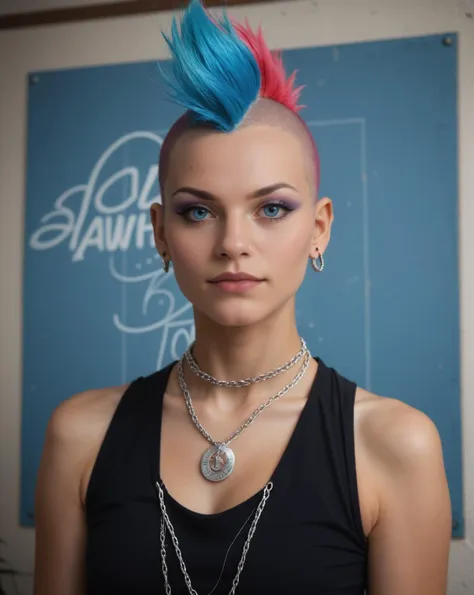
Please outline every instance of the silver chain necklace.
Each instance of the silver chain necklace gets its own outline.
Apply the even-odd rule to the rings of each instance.
[[[180,386],[184,396],[186,405],[193,422],[199,431],[213,446],[206,450],[202,456],[201,461],[201,471],[204,477],[210,481],[216,482],[221,481],[228,477],[233,471],[235,464],[235,453],[227,446],[254,422],[258,415],[278,399],[285,395],[291,389],[298,384],[308,369],[311,357],[310,353],[307,349],[304,363],[294,378],[282,389],[259,406],[239,428],[224,442],[216,442],[204,428],[198,419],[192,403],[192,399],[184,378],[183,367],[183,362],[184,356],[178,361],[178,375]]]
[[[156,482],[162,515],[160,526],[160,536],[161,552],[162,570],[164,578],[166,595],[171,595],[172,592],[168,577],[168,570],[166,560],[166,529],[168,529],[183,576],[190,595],[199,595],[193,587],[180,549],[179,542],[168,514],[165,506],[163,490],[158,481]],[[234,595],[239,584],[240,576],[244,566],[251,541],[255,532],[256,527],[273,487],[273,483],[271,481],[265,486],[261,500],[258,506],[242,551],[242,553],[232,585],[228,595]]]
[[[300,337],[301,347],[298,353],[290,360],[281,366],[271,371],[255,377],[252,377],[241,380],[235,380],[231,381],[219,380],[213,376],[201,370],[195,360],[192,354],[192,349],[194,344],[189,347],[184,354],[187,362],[193,372],[202,379],[214,385],[225,388],[237,388],[246,386],[270,379],[288,370],[289,369],[301,360],[307,351],[307,347],[304,339]]]

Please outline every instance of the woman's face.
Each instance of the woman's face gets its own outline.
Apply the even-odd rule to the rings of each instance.
[[[328,241],[332,216],[331,203],[327,199],[316,202],[313,177],[300,141],[289,132],[272,126],[253,125],[228,134],[199,130],[189,131],[179,138],[171,151],[162,200],[165,205],[164,212],[159,204],[151,208],[157,246],[160,253],[166,251],[173,264],[178,285],[195,310],[223,326],[244,326],[254,324],[291,304],[305,274],[308,258],[317,255],[316,246],[323,253]],[[226,273],[242,273],[253,276],[256,281],[216,282],[216,277]]]

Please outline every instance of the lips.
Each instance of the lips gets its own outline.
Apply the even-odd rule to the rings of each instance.
[[[231,282],[236,283],[242,282],[249,281],[257,282],[263,280],[247,273],[223,273],[210,280],[211,283]]]
[[[210,283],[221,291],[228,294],[245,294],[251,291],[262,283],[264,280],[246,273],[223,273],[211,279]]]

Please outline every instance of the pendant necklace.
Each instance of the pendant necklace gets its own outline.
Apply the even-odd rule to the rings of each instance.
[[[218,482],[227,478],[233,471],[235,464],[235,454],[228,445],[256,420],[259,414],[276,401],[282,397],[301,381],[309,366],[311,356],[303,340],[302,348],[298,354],[289,362],[276,370],[260,376],[239,381],[220,381],[207,374],[205,379],[220,386],[228,386],[229,382],[234,386],[246,386],[272,377],[294,365],[294,359],[298,361],[304,356],[303,365],[295,376],[289,383],[259,406],[239,428],[232,433],[228,439],[222,442],[215,441],[202,425],[198,419],[192,403],[191,395],[184,378],[183,360],[189,358],[190,350],[178,361],[178,378],[188,411],[194,424],[200,433],[213,445],[204,452],[201,458],[201,472],[206,479],[213,482]],[[199,371],[198,375],[205,374]]]

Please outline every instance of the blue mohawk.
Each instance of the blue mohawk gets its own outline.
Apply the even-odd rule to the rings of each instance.
[[[261,84],[261,76],[259,66],[249,47],[241,40],[226,14],[219,20],[212,20],[199,0],[191,0],[183,16],[179,32],[176,18],[172,17],[171,36],[163,35],[171,51],[171,65],[175,81],[166,80],[173,92],[171,94],[174,101],[190,111],[197,122],[206,123],[219,130],[229,132],[235,129],[242,120],[253,102],[257,99]]]

